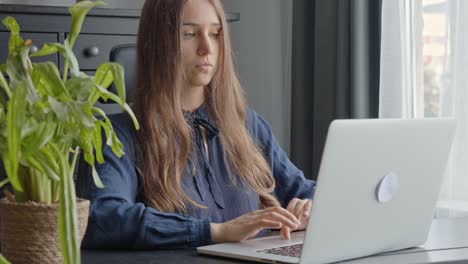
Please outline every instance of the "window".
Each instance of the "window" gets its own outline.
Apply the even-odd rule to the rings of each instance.
[[[423,0],[422,4],[423,8],[423,28],[422,32],[423,42],[422,52],[423,56],[423,101],[424,117],[436,117],[441,116],[441,92],[444,86],[447,76],[445,76],[448,57],[447,34],[447,0]]]
[[[452,117],[457,120],[457,127],[438,204],[437,217],[451,217],[468,216],[468,106],[468,35],[465,31],[468,27],[468,1],[464,0],[383,0],[382,15],[382,37],[380,87],[379,116],[385,118]]]

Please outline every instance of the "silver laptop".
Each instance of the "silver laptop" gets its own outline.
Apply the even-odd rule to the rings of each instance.
[[[426,241],[439,192],[456,124],[454,119],[370,119],[366,120],[335,120],[330,124],[317,181],[317,185],[307,231],[292,233],[290,240],[285,240],[278,236],[265,237],[243,241],[239,243],[224,243],[196,248],[199,253],[272,263],[328,263],[362,257],[421,245]]]

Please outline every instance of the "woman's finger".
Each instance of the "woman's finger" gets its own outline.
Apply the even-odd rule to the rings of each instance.
[[[306,204],[305,204],[301,213],[301,216],[304,217],[309,217],[312,205],[312,201],[311,200],[307,200]]]
[[[288,204],[288,207],[287,205],[286,210],[290,211],[288,212],[293,212],[296,205],[296,204],[301,200],[297,198],[293,198]]]
[[[261,230],[266,229],[280,229],[283,225],[279,222],[265,219],[261,219],[258,221],[254,222],[249,226],[249,230],[247,232],[246,239],[249,239],[255,237]]]
[[[258,231],[259,231],[263,229],[278,229],[282,227],[283,226],[281,222],[267,219],[261,219],[258,221],[254,222],[254,223],[252,226],[253,229],[258,229]]]
[[[289,240],[290,238],[291,229],[289,227],[285,226],[283,226],[280,231],[280,232],[284,239]]]
[[[289,228],[293,229],[297,228],[300,224],[299,220],[295,221],[294,221],[279,213],[274,211],[270,211],[272,212],[267,212],[263,214],[258,216],[259,219],[267,219],[267,220],[279,222],[284,226],[291,227]]]
[[[297,217],[287,210],[279,206],[274,206],[276,207],[271,207],[266,209],[260,210],[259,209],[259,213],[260,215],[264,214],[268,214],[273,212],[282,216],[297,224],[300,224],[300,222]]]
[[[304,207],[307,202],[307,200],[300,200],[296,205],[294,209],[293,213],[299,220],[299,216],[300,217],[302,212],[303,212]]]

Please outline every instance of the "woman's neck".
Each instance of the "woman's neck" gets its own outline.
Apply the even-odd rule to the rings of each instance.
[[[203,104],[205,100],[204,92],[204,88],[205,87],[202,86],[198,87],[185,87],[182,91],[181,97],[181,101],[182,109],[188,111],[193,111],[195,110]]]

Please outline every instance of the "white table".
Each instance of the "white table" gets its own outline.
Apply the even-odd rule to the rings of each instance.
[[[426,243],[419,247],[387,253],[377,255],[343,262],[347,264],[373,264],[420,263],[468,263],[468,218],[459,218],[457,219],[440,219],[434,220]]]

